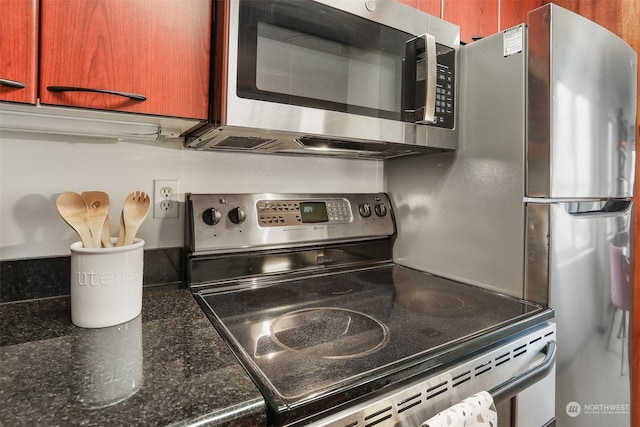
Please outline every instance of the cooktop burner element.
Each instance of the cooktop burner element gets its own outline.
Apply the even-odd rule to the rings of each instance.
[[[275,319],[271,325],[271,338],[283,349],[295,351],[308,351],[311,357],[319,357],[329,359],[342,359],[362,357],[377,351],[386,345],[389,339],[389,335],[387,327],[372,316],[352,310],[332,307],[318,307],[298,310],[287,313]]]
[[[304,291],[306,292],[315,293],[322,296],[328,296],[326,297],[344,295],[360,291],[362,289],[362,285],[353,281],[346,281],[336,282],[331,280],[320,282],[313,282],[304,285]]]

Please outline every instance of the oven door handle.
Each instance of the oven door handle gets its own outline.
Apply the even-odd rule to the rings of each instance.
[[[545,357],[541,363],[527,370],[521,374],[513,377],[488,391],[495,402],[501,402],[511,398],[547,376],[552,369],[554,365],[556,357],[556,341],[549,341],[545,347],[541,352],[545,354]]]

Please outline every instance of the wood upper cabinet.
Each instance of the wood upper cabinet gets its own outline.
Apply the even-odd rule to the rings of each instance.
[[[541,6],[549,2],[548,0],[501,0],[500,5],[500,30],[505,30],[514,26],[522,23],[526,24],[528,12]]]
[[[485,37],[498,32],[498,0],[443,0],[443,19],[456,24],[460,26],[461,34],[461,41],[466,42],[471,42],[474,37]]]
[[[208,117],[211,14],[211,0],[41,0],[40,93],[40,103],[132,112],[157,115],[203,119]]]
[[[38,0],[0,0],[0,101],[8,101],[35,104],[37,95],[37,56]]]
[[[436,17],[441,17],[441,0],[399,0],[403,3],[414,8],[422,11]]]

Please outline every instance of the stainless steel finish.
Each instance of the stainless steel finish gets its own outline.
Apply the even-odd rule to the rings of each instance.
[[[554,366],[557,348],[555,341],[548,341],[542,352],[545,356],[543,360],[540,364],[528,369],[497,386],[488,390],[492,397],[495,403],[498,403],[511,398],[533,385],[548,375]]]
[[[310,155],[371,160],[382,160],[419,154],[444,152],[456,149],[456,144],[451,143],[446,146],[418,145],[411,143],[402,143],[383,141],[371,135],[371,140],[330,136],[317,134],[283,132],[266,129],[256,129],[244,127],[221,126],[209,129],[206,133],[187,140],[187,147],[205,150],[226,150],[230,151],[275,154]],[[375,129],[386,132],[401,124],[402,135],[408,139],[428,138],[446,130],[438,128],[411,128],[412,124],[382,119],[376,119],[360,116],[368,122]],[[274,119],[275,128],[280,122],[294,123],[277,112],[286,106],[282,104],[273,104],[263,113]],[[314,114],[295,115],[302,117],[311,117],[315,115],[320,124],[325,120],[334,120],[333,114],[345,114],[323,110],[314,110]],[[365,125],[361,128],[349,125],[355,132],[362,131],[364,136]],[[304,107],[294,107],[301,109],[312,110]],[[390,129],[384,127],[385,123],[389,125]]]
[[[346,11],[353,15],[361,17],[394,28],[400,29],[408,33],[419,35],[426,33],[432,34],[441,43],[450,46],[460,46],[460,35],[458,26],[445,21],[431,15],[428,15],[395,0],[314,0],[315,2],[327,5],[337,9]]]
[[[271,153],[321,155],[367,159],[384,159],[422,153],[457,149],[457,129],[449,129],[333,111],[241,98],[236,95],[237,80],[239,13],[239,1],[231,1],[228,41],[228,60],[227,81],[223,83],[228,89],[226,104],[226,121],[205,126],[186,138],[186,146],[198,149],[217,149]],[[459,27],[413,9],[395,0],[348,1],[344,0],[323,0],[319,2],[415,35],[429,33],[439,42],[457,50],[459,46]],[[320,138],[324,140],[323,148],[305,145],[305,138]],[[379,147],[396,143],[400,146]]]
[[[460,142],[457,152],[437,155],[393,160],[385,163],[386,186],[396,210],[398,234],[394,247],[394,262],[454,279],[494,289],[519,297],[523,296],[524,261],[522,255],[524,244],[523,230],[525,213],[522,198],[524,187],[525,95],[522,88],[526,67],[526,58],[524,54],[502,57],[502,33],[475,42],[460,51],[459,75],[461,79],[459,93]],[[499,123],[499,118],[510,118]]]
[[[390,211],[381,216],[375,213],[365,218],[359,212],[359,206],[369,205],[374,212],[376,206],[391,206],[387,195],[382,193],[368,194],[321,194],[311,195],[265,193],[261,194],[190,194],[187,201],[189,205],[187,210],[193,230],[187,232],[195,237],[191,248],[195,254],[220,253],[249,248],[254,250],[288,247],[294,242],[298,245],[322,242],[337,242],[358,239],[373,239],[392,236],[395,231],[392,215]],[[348,219],[340,218],[330,219],[326,222],[311,223],[295,222],[295,216],[299,215],[299,207],[302,202],[331,202],[341,201],[348,210]],[[240,224],[235,224],[228,218],[228,212],[236,208],[240,208],[245,211],[246,219]],[[204,212],[213,209],[220,212],[220,222],[214,225],[207,224],[202,217]],[[283,222],[277,225],[265,223],[266,218],[283,217]],[[276,203],[275,210],[259,210],[267,204]],[[282,212],[281,216],[272,212]],[[288,218],[285,224],[284,217]]]
[[[529,26],[523,32],[523,52],[505,56],[502,32],[460,48],[459,145],[457,152],[422,158],[394,160],[385,164],[387,184],[398,217],[398,235],[394,249],[394,262],[475,284],[550,305],[555,310],[558,332],[558,350],[556,415],[560,426],[629,425],[628,309],[632,299],[632,231],[630,196],[634,193],[637,55],[621,40],[597,25],[552,4],[530,14]],[[617,405],[611,414],[601,405]]]
[[[542,203],[530,198],[526,208],[527,217],[526,240],[528,258],[526,267],[525,296],[526,300],[558,307],[558,301],[568,300],[570,295],[579,293],[584,296],[586,291],[595,295],[602,294],[606,296],[605,307],[610,301],[610,292],[603,292],[600,287],[611,283],[611,246],[616,241],[626,259],[630,259],[630,235],[633,204],[629,201],[547,201]],[[583,305],[577,305],[576,309],[585,314],[592,315],[592,311],[585,312]],[[554,283],[563,283],[555,289],[549,288],[552,278]],[[562,317],[568,308],[564,308],[557,317]],[[552,297],[553,292],[560,292],[561,297]],[[597,303],[597,311],[603,310],[601,304]],[[573,314],[567,313],[567,319],[574,318]]]
[[[258,222],[261,227],[268,227],[297,226],[302,225],[302,221],[301,213],[304,209],[305,200],[298,200],[286,199],[282,200],[272,199],[267,200],[257,200],[256,205],[258,216]],[[344,198],[332,198],[321,200],[326,206],[328,212],[326,221],[328,224],[347,223],[353,221],[353,215],[352,208],[348,200]],[[360,204],[361,208],[369,204]]]
[[[526,249],[522,254],[526,259],[526,265],[524,285],[524,298],[541,303],[548,304],[549,300],[549,281],[550,277],[549,254],[550,218],[550,205],[531,203],[526,206],[526,222],[525,235]]]
[[[361,242],[314,246],[287,251],[280,249],[221,256],[188,256],[185,264],[187,272],[187,282],[192,290],[208,287],[213,282],[223,283],[240,278],[250,281],[252,286],[261,281],[266,277],[272,279],[274,275],[286,273],[289,278],[301,274],[324,273],[346,268],[359,268],[390,264],[391,252],[391,242],[388,238]]]
[[[558,342],[562,344],[559,350],[557,369],[556,415],[562,426],[600,426],[605,418],[610,425],[624,425],[629,423],[630,380],[629,371],[629,347],[627,343],[628,319],[633,285],[630,266],[633,255],[630,240],[632,233],[632,205],[630,201],[618,201],[618,209],[601,201],[527,204],[527,212],[530,226],[527,230],[527,242],[534,241],[538,246],[528,245],[529,261],[527,267],[527,298],[542,302],[540,293],[530,294],[529,289],[547,289],[547,283],[552,284],[548,289],[548,305],[555,309],[558,337]],[[604,418],[596,411],[574,417],[566,411],[571,402],[598,404],[620,404],[620,408]],[[534,281],[540,281],[536,287]]]
[[[430,373],[407,384],[401,384],[394,390],[377,397],[374,401],[367,400],[307,425],[314,426],[343,427],[357,425],[369,425],[379,420],[381,427],[404,425],[418,426],[431,417],[475,393],[481,390],[494,390],[497,403],[523,392],[530,384],[522,384],[509,390],[509,385],[520,382],[525,382],[529,375],[536,375],[538,381],[553,372],[555,353],[555,324],[545,323],[508,342],[491,350],[462,361],[453,368],[435,373]],[[534,405],[537,410],[536,416],[545,422],[553,418],[553,407]],[[517,405],[520,397],[516,397]]]
[[[437,81],[436,44],[435,39],[432,35],[424,34],[421,37],[425,40],[427,76],[427,89],[425,95],[425,107],[423,120],[416,122],[419,123],[433,123],[435,119],[435,112],[436,90]]]
[[[595,25],[587,19],[552,4],[548,4],[529,13],[529,60],[528,75],[529,87],[528,110],[527,197],[575,198],[602,197],[632,197],[634,188],[635,124],[636,113],[637,55],[624,41],[604,28]]]
[[[504,423],[505,427],[512,426],[525,427],[529,426],[552,427],[556,427],[556,420],[555,415],[550,419],[548,414],[555,414],[556,365],[549,374],[549,375],[517,395],[516,404],[512,412],[512,420],[510,424],[508,416],[500,418],[501,405],[497,406],[499,419]],[[500,421],[497,427],[502,427]],[[502,403],[502,410],[506,409]]]

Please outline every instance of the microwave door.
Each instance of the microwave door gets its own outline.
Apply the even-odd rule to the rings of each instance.
[[[406,41],[416,35],[369,20],[343,10],[308,1],[261,0],[257,1],[243,0],[239,4],[237,96],[245,99],[326,111],[332,111],[359,116],[401,121],[401,100],[402,66]]]
[[[432,124],[436,122],[435,113],[436,109],[437,69],[435,36],[424,34],[406,42],[404,65],[403,69],[404,79],[403,95],[404,103],[404,121],[420,124]]]

